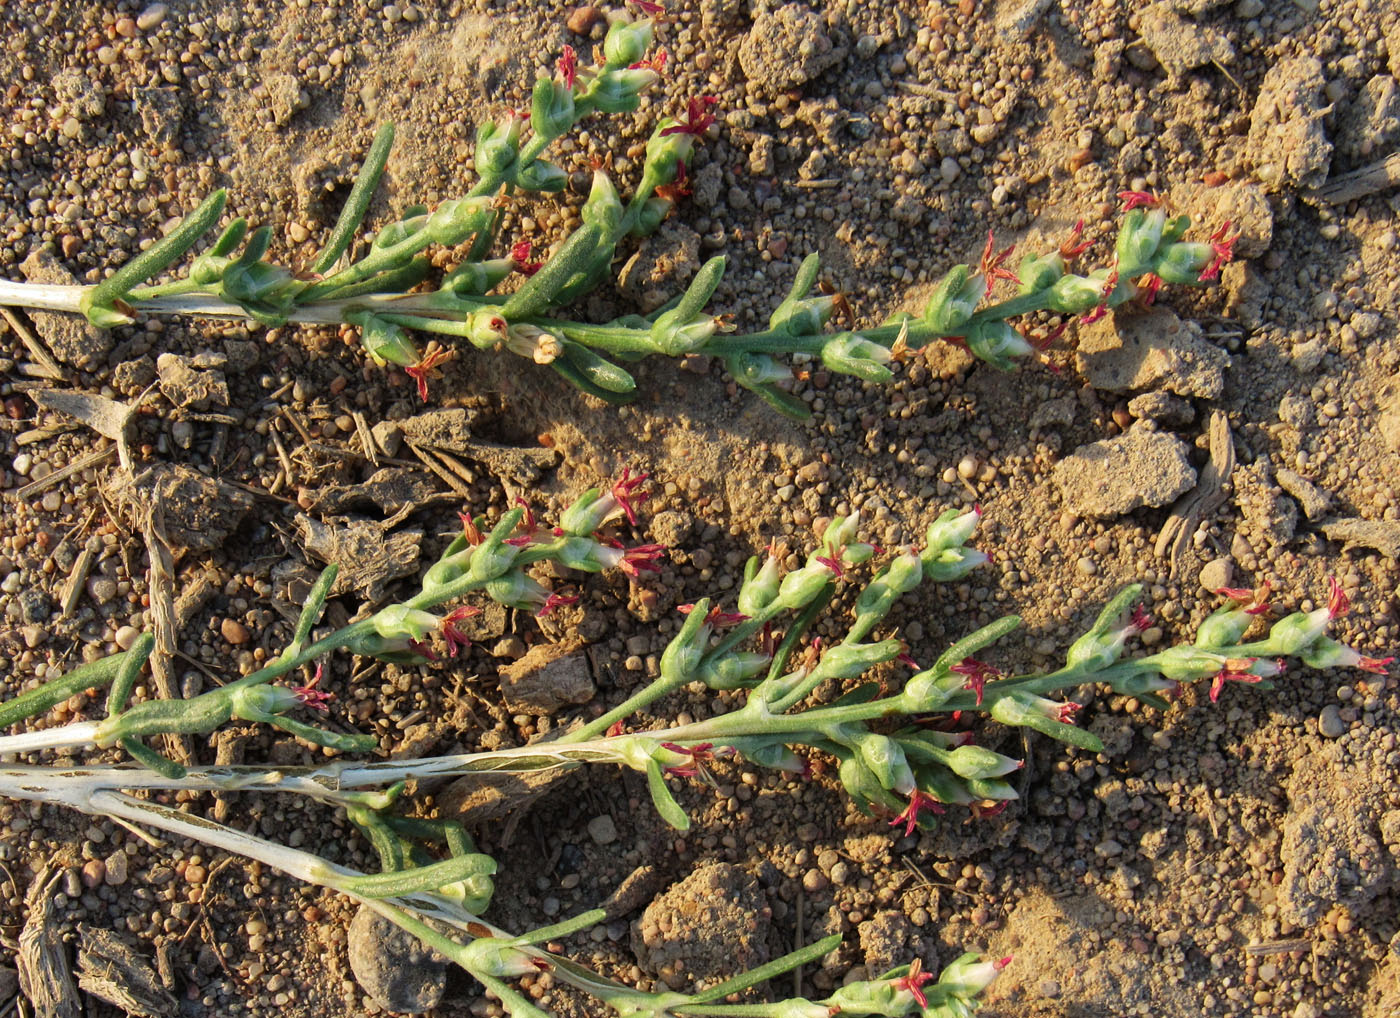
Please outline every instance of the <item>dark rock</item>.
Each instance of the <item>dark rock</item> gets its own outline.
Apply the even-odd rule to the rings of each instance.
[[[429,1010],[439,1003],[445,990],[448,959],[427,948],[415,937],[365,906],[360,906],[348,929],[348,953],[351,969],[361,988],[381,1007],[391,1012],[415,1014]]]

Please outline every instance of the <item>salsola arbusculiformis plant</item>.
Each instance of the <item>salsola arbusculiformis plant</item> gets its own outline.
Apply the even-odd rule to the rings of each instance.
[[[1078,705],[1061,697],[1091,683],[1160,707],[1181,684],[1209,680],[1212,701],[1232,682],[1264,686],[1294,658],[1314,667],[1383,670],[1390,660],[1370,659],[1324,635],[1328,624],[1349,607],[1337,586],[1325,607],[1287,615],[1250,640],[1268,609],[1265,591],[1223,591],[1227,603],[1202,623],[1193,641],[1134,657],[1129,642],[1147,626],[1134,585],[1119,593],[1067,652],[1063,666],[1046,672],[1005,674],[987,659],[1021,621],[1009,615],[960,638],[926,669],[913,662],[887,620],[895,603],[925,583],[961,580],[987,559],[969,545],[981,513],[949,510],[929,526],[922,544],[884,551],[860,539],[857,517],[836,518],[798,568],[784,571],[785,548],[751,559],[731,607],[708,597],[683,608],[686,619],[662,656],[657,677],[624,703],[553,739],[493,752],[403,760],[337,761],[315,767],[175,766],[137,740],[166,733],[208,732],[231,718],[270,723],[318,745],[351,752],[367,749],[357,738],[288,720],[293,707],[325,708],[329,693],[313,681],[291,689],[271,682],[338,649],[397,662],[421,662],[465,644],[456,624],[473,608],[459,599],[476,592],[515,607],[546,612],[561,599],[530,575],[529,567],[546,562],[591,572],[616,567],[637,575],[666,551],[655,544],[623,549],[602,533],[611,520],[634,517],[642,479],[626,475],[609,489],[587,491],[549,528],[519,505],[488,530],[472,518],[425,575],[418,595],[313,639],[334,571],[312,589],[289,647],[258,673],[196,699],[126,703],[151,647],[147,642],[75,670],[0,707],[0,722],[22,721],[80,689],[112,685],[108,718],[0,738],[0,753],[121,745],[143,766],[0,767],[0,794],[51,802],[182,835],[261,861],[297,878],[347,894],[414,934],[471,973],[517,1018],[540,1018],[542,1013],[510,980],[546,970],[625,1015],[733,1018],[817,1018],[839,1014],[954,1018],[971,1014],[979,994],[1006,963],[963,956],[934,979],[916,963],[846,986],[826,999],[726,1005],[723,998],[828,952],[840,939],[829,938],[700,993],[647,992],[613,982],[542,946],[600,921],[599,911],[515,937],[481,919],[494,891],[495,865],[452,819],[408,814],[403,794],[407,780],[488,774],[550,774],[585,765],[614,764],[642,773],[660,817],[682,830],[691,823],[671,786],[706,774],[718,759],[740,757],[755,765],[806,775],[813,759],[835,759],[835,776],[857,805],[911,834],[952,807],[991,815],[1019,797],[1008,778],[1022,761],[980,744],[966,722],[977,714],[1096,752],[1103,745],[1073,720]],[[175,790],[297,794],[344,809],[376,851],[383,872],[368,875],[135,794]],[[626,730],[631,715],[692,682],[716,690],[747,690],[742,706],[707,719],[659,729]],[[840,641],[824,642],[808,634],[837,595],[851,604],[851,622]],[[831,703],[812,703],[812,693],[837,683],[846,691]],[[885,562],[861,583],[856,574],[881,557]]]
[[[1193,284],[1213,279],[1232,252],[1227,223],[1206,242],[1186,241],[1189,218],[1168,215],[1153,196],[1125,191],[1125,212],[1108,265],[1079,274],[1072,265],[1089,247],[1078,228],[1056,251],[1024,255],[1013,270],[1010,247],[997,253],[991,233],[979,265],[956,265],[939,283],[921,314],[900,313],[869,329],[826,331],[834,314],[847,306],[838,292],[812,293],[821,269],[815,253],[801,263],[788,294],[757,333],[733,333],[725,315],[706,311],[726,269],[723,255],[704,263],[685,291],[647,315],[629,314],[600,325],[565,317],[568,307],[611,276],[620,244],[653,232],[685,193],[691,150],[715,122],[713,96],[693,97],[681,117],[662,119],[647,142],[640,178],[625,202],[607,173],[597,170],[578,225],[544,260],[532,262],[528,243],[497,251],[501,204],[514,196],[562,191],[570,175],[543,156],[552,144],[589,116],[633,111],[664,65],[662,56],[648,57],[654,22],[614,23],[594,64],[585,66],[567,46],[554,75],[536,80],[530,110],[479,125],[475,151],[476,183],[460,198],[408,209],[351,252],[390,154],[394,127],[381,127],[336,224],[317,257],[304,267],[281,266],[266,260],[273,229],[234,218],[180,276],[152,284],[221,222],[228,194],[218,190],[167,235],[93,287],[60,287],[0,282],[0,303],[79,312],[100,328],[127,324],[140,314],[173,313],[254,319],[269,326],[292,322],[348,324],[358,329],[365,352],[377,363],[401,366],[415,378],[425,399],[430,374],[465,345],[508,352],[552,369],[581,390],[613,403],[631,400],[638,384],[624,365],[650,356],[710,355],[721,360],[734,380],[786,414],[805,417],[808,408],[791,394],[793,354],[818,359],[827,369],[878,384],[893,378],[890,365],[937,339],[959,343],[980,360],[1006,370],[1037,347],[1010,320],[1041,312],[1094,315],[1133,299],[1151,300],[1162,282]],[[437,275],[427,252],[436,247],[459,251],[459,262]],[[989,302],[999,282],[1015,288],[1011,296]]]

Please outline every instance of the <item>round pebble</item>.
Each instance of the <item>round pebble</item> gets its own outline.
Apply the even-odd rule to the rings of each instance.
[[[1318,721],[1318,729],[1322,736],[1333,739],[1341,737],[1349,728],[1340,715],[1340,709],[1335,705],[1329,705],[1321,711]]]
[[[144,32],[159,26],[166,16],[168,11],[167,5],[163,3],[154,3],[145,8],[136,18],[136,27]]]
[[[228,643],[237,646],[248,642],[251,637],[249,630],[240,622],[234,619],[226,618],[221,622],[220,629],[221,634]]]
[[[1231,559],[1227,557],[1220,557],[1209,562],[1200,570],[1199,579],[1201,587],[1210,591],[1216,591],[1231,586],[1233,579],[1233,571],[1234,565]]]
[[[139,629],[129,625],[119,627],[115,635],[115,641],[118,647],[122,650],[129,650],[134,644],[141,634]]]

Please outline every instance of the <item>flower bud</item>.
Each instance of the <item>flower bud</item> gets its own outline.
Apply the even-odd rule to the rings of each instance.
[[[615,229],[621,218],[623,211],[623,207],[615,188],[607,174],[601,171],[595,171],[589,195],[579,213],[584,223],[600,227],[609,232]]]
[[[493,349],[505,342],[509,334],[509,326],[507,320],[494,310],[485,309],[468,313],[465,319],[467,330],[466,337],[476,348],[486,350]]]
[[[964,545],[974,532],[980,520],[981,512],[977,507],[964,513],[952,508],[941,514],[934,523],[930,525],[926,533],[926,545],[925,552],[939,552]]]
[[[1152,271],[1168,283],[1182,284],[1199,282],[1200,273],[1210,264],[1214,256],[1214,250],[1210,244],[1191,242],[1178,242],[1166,246],[1154,263]]]
[[[446,274],[443,280],[443,288],[461,296],[476,296],[483,295],[499,283],[514,270],[514,262],[509,257],[478,262],[465,262]]]
[[[567,186],[568,173],[555,164],[543,159],[538,159],[519,169],[515,177],[515,184],[522,189],[539,192],[560,192]]]
[[[550,594],[550,590],[519,569],[515,569],[486,581],[483,588],[489,597],[498,603],[517,610],[534,612],[546,603]]]
[[[1066,270],[1065,260],[1057,251],[1040,257],[1030,253],[1021,258],[1016,275],[1022,281],[1017,292],[1021,295],[1036,293],[1050,287],[1064,275]]]
[[[963,778],[985,780],[1002,777],[1022,767],[1024,762],[1000,754],[980,746],[964,745],[953,750],[943,761],[950,769]]]
[[[825,675],[835,678],[849,678],[859,676],[876,665],[894,659],[903,650],[899,640],[890,639],[876,643],[838,644],[826,652],[821,661],[821,670]]]
[[[532,93],[531,127],[536,134],[546,138],[557,138],[571,129],[575,120],[575,103],[572,89],[549,78],[538,78]],[[524,183],[517,176],[517,183]]]
[[[649,235],[654,232],[666,218],[674,207],[674,202],[667,198],[659,197],[651,197],[646,200],[639,209],[631,235],[637,237]]]
[[[1051,286],[1047,303],[1050,310],[1067,314],[1077,314],[1089,311],[1104,301],[1106,284],[1108,276],[1107,270],[1096,270],[1087,277],[1074,274],[1066,274]]]
[[[494,937],[480,937],[459,947],[459,962],[471,972],[503,979],[510,979],[528,975],[537,975],[549,965],[520,949]]]
[[[663,678],[673,681],[689,681],[695,674],[708,647],[711,630],[706,621],[710,607],[710,599],[702,599],[695,603],[680,630],[663,652],[660,663],[660,673]]]
[[[859,807],[866,810],[872,802],[884,802],[887,791],[859,753],[854,753],[840,763],[838,776],[843,786]]]
[[[1326,608],[1319,608],[1307,613],[1296,612],[1274,623],[1265,642],[1268,647],[1268,653],[1295,656],[1303,655],[1322,636],[1332,616]]]
[[[475,164],[478,174],[494,176],[504,175],[515,162],[519,152],[519,139],[523,120],[512,115],[505,123],[486,121],[478,129],[474,154]]]
[[[916,588],[923,578],[922,559],[911,549],[905,549],[859,594],[855,607],[858,615],[877,610],[885,610],[894,599]]]
[[[747,576],[738,594],[736,607],[739,613],[752,617],[759,615],[769,606],[778,595],[780,580],[780,566],[776,557],[770,554],[764,558],[763,564]]]
[[[491,220],[490,198],[472,198],[468,199],[450,199],[442,202],[428,217],[424,229],[431,242],[447,247],[453,247],[463,242],[478,232]]]
[[[599,111],[611,114],[621,114],[635,111],[640,104],[639,93],[658,80],[660,75],[650,69],[639,68],[610,70],[598,76],[588,94]]]
[[[625,68],[641,61],[652,44],[654,29],[653,22],[647,18],[631,23],[617,22],[612,25],[607,34],[604,43],[604,66],[610,69]]]
[[[1160,244],[1167,217],[1165,210],[1158,206],[1151,208],[1136,208],[1126,213],[1115,245],[1120,270],[1126,276],[1136,275],[1137,270],[1149,267],[1153,261]]]
[[[936,712],[953,696],[963,688],[964,680],[962,676],[951,674],[943,670],[933,668],[917,673],[906,680],[900,701],[900,712],[911,715]]]
[[[1253,623],[1255,616],[1246,610],[1228,605],[1214,611],[1199,627],[1194,641],[1196,646],[1208,648],[1235,646]]]
[[[1030,354],[1034,349],[1020,332],[1004,320],[979,322],[967,335],[965,340],[969,351],[976,357],[1001,370],[1010,370],[1014,367],[1015,359]]]
[[[438,617],[422,610],[410,608],[407,604],[397,603],[385,607],[369,619],[376,633],[385,638],[407,637],[416,640],[421,640],[429,633],[437,629],[440,622]]]
[[[830,569],[818,563],[809,562],[800,569],[786,575],[781,581],[776,600],[777,605],[783,610],[798,610],[809,604],[818,597],[834,575]]]
[[[862,379],[869,382],[882,383],[891,380],[893,376],[887,365],[891,359],[890,349],[855,334],[841,334],[826,342],[821,349],[820,354],[823,364],[833,371]]]
[[[965,577],[973,570],[990,561],[989,555],[977,550],[959,547],[948,549],[931,556],[926,550],[923,556],[923,566],[925,575],[935,582],[951,582]]]
[[[718,321],[712,316],[704,314],[693,315],[682,320],[683,309],[678,308],[658,316],[650,331],[650,337],[664,355],[678,356],[695,351],[704,345],[716,331]]]
[[[795,299],[791,297],[784,299],[769,317],[769,329],[780,329],[790,336],[806,336],[817,335],[830,320],[834,312],[836,300],[834,296],[826,295],[817,297]]]
[[[955,996],[966,999],[978,996],[994,981],[997,976],[1012,960],[1009,956],[995,961],[981,962],[976,954],[969,953],[963,955],[943,970],[938,981],[938,986],[947,988]]]
[[[725,358],[725,366],[739,383],[749,388],[791,381],[793,377],[791,370],[766,354],[756,354],[743,351]]]
[[[585,492],[560,515],[559,528],[568,534],[582,536],[592,535],[621,508],[612,494],[605,494],[597,487]]]
[[[902,748],[890,737],[873,733],[864,733],[855,742],[862,761],[884,788],[906,795],[915,788],[915,780]]]
[[[706,662],[696,676],[710,688],[716,690],[731,689],[743,687],[767,669],[771,660],[768,655],[750,652],[739,652],[725,655],[717,661]]]
[[[421,352],[400,326],[387,322],[376,316],[366,313],[353,323],[361,325],[361,345],[377,365],[382,366],[389,363],[404,367],[416,364],[421,360]]]
[[[935,289],[923,312],[923,319],[931,328],[940,333],[955,333],[966,324],[985,295],[986,287],[984,278],[979,274],[972,274],[969,266],[964,264],[956,266],[946,274]]]

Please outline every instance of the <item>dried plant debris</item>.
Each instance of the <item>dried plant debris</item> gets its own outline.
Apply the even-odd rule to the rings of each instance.
[[[334,594],[355,591],[371,602],[381,601],[389,584],[416,571],[423,534],[421,528],[390,532],[383,523],[364,519],[336,518],[322,522],[305,515],[298,515],[296,524],[307,553],[323,562],[340,564],[341,568],[333,589]]]
[[[254,503],[248,494],[183,464],[158,463],[134,476],[119,473],[108,478],[104,486],[104,495],[126,516],[130,529],[142,529],[140,521],[157,509],[163,517],[165,535],[177,559],[187,553],[219,548],[246,518]]]
[[[77,952],[78,984],[81,989],[139,1018],[165,1018],[176,1013],[177,1002],[162,984],[150,960],[125,939],[111,931],[80,923],[78,927],[78,948]]]
[[[35,876],[26,895],[26,919],[20,934],[16,961],[20,991],[39,1018],[80,1018],[83,1011],[57,914],[54,897],[63,874],[44,865]]]

